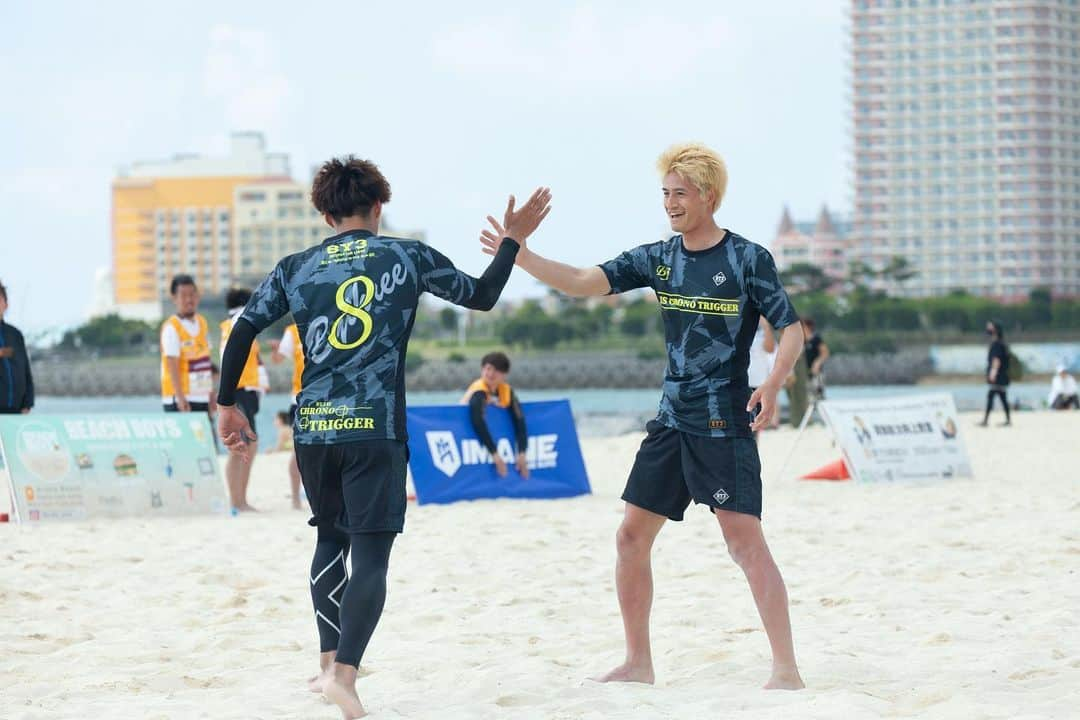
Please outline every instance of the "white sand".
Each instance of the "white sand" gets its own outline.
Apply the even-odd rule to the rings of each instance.
[[[764,436],[766,533],[789,586],[798,656],[809,690],[797,693],[759,691],[768,673],[768,648],[745,581],[727,556],[715,521],[700,507],[662,533],[655,554],[656,597],[652,619],[658,686],[596,685],[582,679],[622,660],[621,628],[613,586],[614,534],[623,510],[618,497],[641,436],[589,440],[584,443],[595,496],[564,501],[496,501],[412,508],[393,555],[388,607],[366,657],[360,695],[379,718],[1077,718],[1080,711],[1080,414],[1015,414],[1015,428],[980,430],[965,416],[963,432],[978,477],[925,487],[778,481],[773,476],[794,435],[789,429]],[[315,667],[317,647],[306,579],[314,533],[289,506],[282,456],[258,458],[252,501],[267,512],[248,517],[72,524],[26,529],[0,524],[0,718],[337,718],[337,711],[303,686]],[[838,457],[822,428],[809,430],[791,470],[807,470]]]

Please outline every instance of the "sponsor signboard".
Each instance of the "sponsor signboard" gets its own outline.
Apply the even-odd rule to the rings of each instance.
[[[568,400],[521,403],[526,419],[528,442],[526,453],[529,477],[522,478],[514,468],[515,455],[512,424],[508,410],[488,406],[486,417],[489,429],[496,442],[496,451],[506,462],[509,468],[508,476],[500,478],[496,473],[492,456],[475,435],[467,406],[410,406],[407,411],[411,473],[419,504],[444,503],[467,499],[506,497],[529,498],[558,498],[590,493],[590,488]]]
[[[953,397],[948,394],[927,395],[851,400],[827,400],[820,403],[819,408],[837,440],[853,478],[864,481],[912,481],[937,480],[972,476],[972,470],[963,443]]]
[[[161,514],[192,514],[225,512],[227,503],[208,418],[202,413],[163,413],[138,415],[40,415],[0,416],[0,453],[16,521],[28,523]]]

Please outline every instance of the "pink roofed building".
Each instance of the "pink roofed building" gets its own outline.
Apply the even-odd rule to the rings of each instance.
[[[778,268],[782,271],[798,263],[807,263],[821,268],[829,277],[839,280],[844,278],[848,270],[849,258],[848,254],[851,225],[850,220],[834,218],[823,205],[815,222],[797,222],[792,220],[789,210],[785,206],[776,236],[771,243],[771,250]]]

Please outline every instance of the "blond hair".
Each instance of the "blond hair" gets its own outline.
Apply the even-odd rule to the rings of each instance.
[[[701,143],[684,143],[671,146],[658,158],[657,167],[662,176],[673,172],[678,174],[696,187],[704,198],[710,190],[715,191],[715,200],[711,209],[714,213],[719,206],[725,193],[728,178],[726,164],[719,154]]]

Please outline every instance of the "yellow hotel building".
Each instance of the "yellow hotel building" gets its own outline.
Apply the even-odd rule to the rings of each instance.
[[[164,161],[138,163],[120,173],[112,185],[113,288],[117,309],[124,314],[152,318],[160,316],[161,300],[168,296],[169,284],[174,274],[185,273],[194,276],[204,294],[224,292],[234,278],[234,202],[236,188],[249,183],[291,179],[286,155],[265,152],[263,137],[256,133],[233,134],[229,156],[217,158],[183,155]]]

